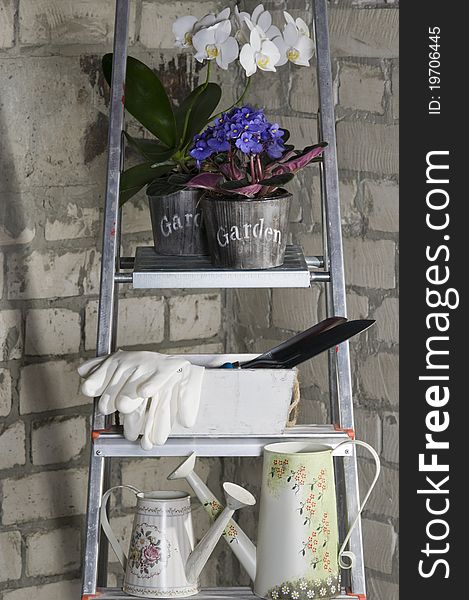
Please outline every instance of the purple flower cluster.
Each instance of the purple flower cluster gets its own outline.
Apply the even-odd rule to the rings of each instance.
[[[227,113],[223,113],[216,121],[214,125],[207,127],[203,133],[195,136],[193,146],[189,154],[199,162],[208,158],[215,153],[228,151],[232,149],[238,149],[244,154],[251,156],[266,152],[271,159],[280,158],[286,150],[282,140],[284,133],[277,123],[271,123],[267,121],[262,109],[256,110],[249,106],[244,106],[240,108],[234,108]]]

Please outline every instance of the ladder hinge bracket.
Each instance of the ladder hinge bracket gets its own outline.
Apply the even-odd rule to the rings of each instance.
[[[82,595],[82,599],[80,600],[91,600],[100,596],[101,594],[101,592],[97,592],[94,594],[88,594]]]
[[[110,431],[110,429],[98,429],[92,431],[91,434],[92,441],[94,441],[100,437],[101,435],[102,434]]]
[[[347,592],[347,596],[351,596],[356,598],[359,600],[366,600],[366,595],[364,594],[358,594],[350,592]]]
[[[344,433],[352,440],[356,439],[355,438],[355,432],[353,429],[349,428],[343,428],[336,424],[334,424],[334,427],[335,431],[339,431]],[[366,600],[365,596],[362,597]],[[362,598],[359,599],[362,600]]]

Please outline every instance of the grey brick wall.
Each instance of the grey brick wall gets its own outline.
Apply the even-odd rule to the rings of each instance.
[[[1,494],[0,537],[0,600],[78,598],[87,472],[90,404],[80,393],[76,365],[94,352],[100,257],[100,235],[105,171],[108,92],[99,70],[100,55],[111,49],[114,1],[107,0],[72,3],[49,0],[0,0],[0,466]],[[357,0],[331,4],[331,30],[337,110],[341,189],[350,315],[377,317],[379,326],[352,344],[352,353],[358,436],[371,442],[381,453],[385,470],[365,515],[364,528],[371,600],[397,599],[397,422],[397,226],[398,12],[395,2]],[[309,291],[162,291],[139,294],[125,287],[120,312],[119,345],[166,351],[218,352],[224,349],[259,350],[324,316],[323,289],[316,285]],[[204,74],[172,47],[171,22],[180,11],[201,15],[221,5],[215,1],[171,3],[162,0],[132,0],[130,44],[132,54],[157,67],[175,99],[179,97]],[[269,107],[299,145],[316,139],[317,95],[313,69],[283,69],[280,77],[258,75],[248,101]],[[307,253],[320,253],[320,217],[317,174],[314,168],[305,171],[291,189],[295,192],[291,229],[293,240],[303,244]],[[302,367],[302,421],[328,420],[326,362],[320,357]],[[260,461],[210,459],[198,462],[202,477],[220,494],[220,480],[230,478],[258,489]],[[115,478],[149,489],[165,485],[164,479],[177,460],[122,461],[113,466]],[[123,252],[130,255],[136,246],[151,243],[148,211],[142,195],[124,208]],[[209,585],[245,582],[244,575],[222,543],[202,578]],[[125,494],[114,502],[114,523],[122,538],[128,538],[133,499]],[[284,8],[302,15],[308,2],[265,2],[275,12]],[[226,82],[224,102],[228,103],[237,93],[232,71],[219,77]],[[242,516],[243,526],[255,533],[255,515],[246,513]],[[197,535],[206,529],[205,515],[196,511]],[[363,483],[372,476],[368,460],[363,458]],[[112,562],[110,584],[118,582],[119,567]]]

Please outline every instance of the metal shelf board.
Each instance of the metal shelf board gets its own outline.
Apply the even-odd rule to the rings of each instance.
[[[263,448],[266,444],[282,441],[296,441],[300,439],[306,439],[333,447],[337,446],[339,443],[350,439],[345,432],[336,430],[332,425],[299,425],[287,429],[285,433],[274,435],[245,435],[241,436],[231,435],[212,437],[214,436],[202,436],[194,437],[190,435],[174,437],[170,437],[163,446],[155,446],[151,451],[143,450],[138,442],[132,442],[125,439],[120,430],[101,432],[94,438],[94,455],[105,457],[139,457],[186,456],[193,452],[202,457],[243,456],[261,456]],[[353,455],[353,450],[344,447],[343,455]]]
[[[222,587],[218,588],[205,588],[198,594],[191,597],[195,600],[254,600],[257,598],[249,587]],[[125,594],[120,588],[105,588],[99,590],[96,595],[100,600],[132,600],[136,597]],[[351,595],[340,595],[334,596],[331,600],[359,600],[359,596]],[[94,595],[86,597],[90,599],[94,597]]]
[[[209,257],[203,256],[166,256],[157,254],[152,247],[141,247],[137,248],[132,279],[134,288],[266,288],[307,288],[315,277],[324,278],[327,274],[321,271],[310,273],[302,249],[298,246],[287,246],[284,264],[279,267],[263,270],[242,270],[224,269],[213,266],[210,261]]]

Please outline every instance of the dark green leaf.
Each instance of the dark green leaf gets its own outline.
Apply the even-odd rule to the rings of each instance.
[[[226,181],[222,183],[219,187],[223,189],[229,190],[236,189],[248,186],[250,185],[250,182],[245,178],[246,179],[238,180]]]
[[[291,181],[294,177],[294,173],[286,173],[277,175],[259,182],[263,185],[270,186],[277,186],[282,185]]]
[[[290,131],[282,127],[278,128],[280,129],[284,132],[283,135],[282,139],[283,143],[287,142],[290,137]]]
[[[120,204],[122,205],[147,184],[167,173],[173,168],[173,165],[164,165],[155,167],[151,167],[153,163],[144,163],[128,169],[121,174],[120,185]]]
[[[181,190],[192,176],[188,174],[177,173],[171,175],[167,178],[157,179],[150,184],[147,189],[147,194],[150,196],[165,196]]]
[[[153,163],[160,163],[169,159],[174,153],[174,149],[167,148],[167,147],[156,140],[140,138],[134,138],[126,132],[123,132],[129,144],[137,150],[145,158]]]
[[[175,113],[179,142],[179,147],[182,148],[192,141],[193,137],[203,129],[209,121],[217,106],[221,97],[221,87],[215,83],[211,83],[199,85],[182,103]]]
[[[160,80],[150,68],[140,61],[129,56],[127,62],[125,89],[125,107],[137,120],[168,147],[174,147],[176,143],[176,125],[172,107],[170,101]],[[104,75],[109,85],[111,84],[112,70],[112,54],[106,54],[103,58],[102,63]]]

